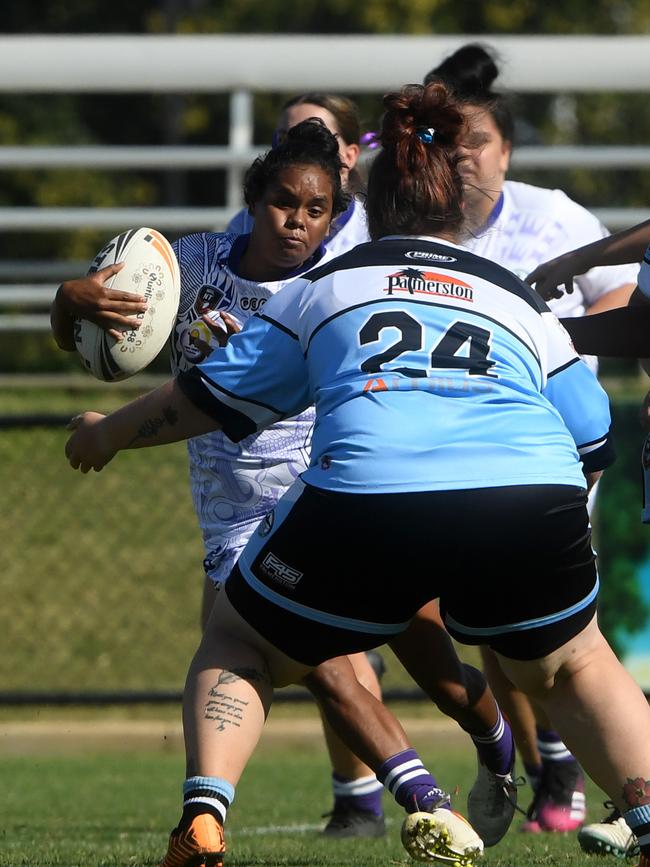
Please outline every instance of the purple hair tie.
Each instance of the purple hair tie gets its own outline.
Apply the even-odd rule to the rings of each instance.
[[[416,136],[425,144],[429,144],[433,143],[434,139],[435,129],[433,128],[420,128],[416,130]]]
[[[362,134],[360,140],[360,144],[370,149],[374,149],[380,146],[379,138],[378,137],[378,133],[372,131]]]

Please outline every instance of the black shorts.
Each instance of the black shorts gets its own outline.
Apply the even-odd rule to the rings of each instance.
[[[428,601],[439,597],[446,628],[461,643],[487,645],[513,659],[538,659],[561,646],[585,627],[595,613],[598,581],[584,490],[571,486],[523,486],[452,491],[391,494],[343,494],[306,486],[299,480],[259,526],[224,586],[233,607],[262,635],[290,657],[312,666],[334,656],[367,650],[388,642],[407,627],[414,614]]]

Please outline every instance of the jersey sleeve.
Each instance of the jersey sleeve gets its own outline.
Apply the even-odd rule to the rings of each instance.
[[[593,373],[577,354],[565,329],[551,312],[541,314],[547,332],[548,344],[546,383],[542,392],[559,413],[572,436],[586,472],[594,472],[606,468],[616,459],[610,431],[611,419],[608,396]]]
[[[188,371],[180,374],[177,379],[180,388],[189,399],[204,412],[217,420],[228,438],[236,442],[285,418],[293,416],[305,410],[313,401],[310,393],[307,367],[297,335],[277,321],[259,315],[249,318],[241,332],[232,336],[225,347],[217,349],[204,361]]]

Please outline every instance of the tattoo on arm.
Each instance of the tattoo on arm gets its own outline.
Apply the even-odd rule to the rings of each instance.
[[[627,782],[623,787],[623,796],[625,803],[632,807],[644,806],[650,804],[650,780],[646,780],[642,777],[633,778],[627,778]]]
[[[160,429],[166,424],[173,427],[178,421],[179,415],[176,410],[169,406],[162,409],[162,417],[147,419],[138,429],[135,435],[128,445],[130,446],[139,440],[154,438]]]
[[[222,671],[216,683],[208,691],[209,698],[204,707],[204,719],[213,720],[217,723],[216,732],[225,731],[227,726],[239,728],[243,719],[244,712],[249,702],[239,698],[222,689],[223,687],[243,679],[253,683],[268,683],[269,679],[267,674],[254,668],[244,668],[231,671]]]

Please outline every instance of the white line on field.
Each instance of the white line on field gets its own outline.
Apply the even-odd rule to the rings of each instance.
[[[285,825],[253,826],[240,828],[232,831],[232,836],[258,836],[287,833],[291,834],[293,833],[298,834],[324,830],[324,824],[322,823],[308,823]],[[387,826],[393,824],[393,818],[386,818],[385,822]]]
[[[322,823],[309,823],[286,825],[275,825],[240,828],[232,832],[232,836],[249,836],[266,835],[284,833],[303,833],[316,831],[320,831],[324,828],[324,824]]]

